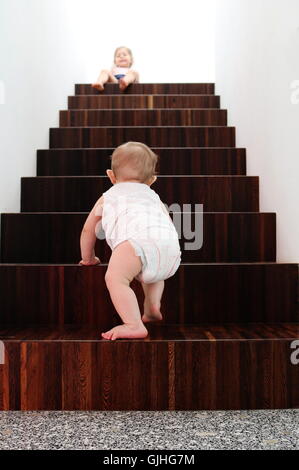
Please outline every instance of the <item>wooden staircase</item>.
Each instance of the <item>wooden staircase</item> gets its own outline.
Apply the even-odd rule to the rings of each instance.
[[[271,409],[299,407],[299,366],[291,362],[292,342],[299,339],[298,302],[298,263],[276,263],[276,214],[259,212],[259,177],[246,175],[246,149],[235,147],[235,127],[227,127],[227,111],[220,109],[220,97],[215,95],[215,84],[133,84],[122,94],[116,85],[108,84],[102,94],[87,85],[75,85],[75,96],[68,97],[68,110],[60,111],[60,127],[50,129],[50,149],[37,151],[37,176],[21,178],[21,213],[1,214],[0,315],[0,340],[5,344],[5,363],[0,366],[0,410],[168,410]],[[144,142],[160,155],[158,181],[152,186],[166,204],[192,204],[191,222],[196,216],[196,204],[203,204],[203,248],[193,251],[184,249],[186,238],[181,237],[182,263],[176,274],[166,281],[162,304],[163,322],[147,325],[150,334],[145,339],[108,341],[101,339],[101,332],[122,323],[111,302],[104,278],[111,251],[105,241],[97,240],[96,251],[104,265],[89,267],[78,266],[80,255],[79,237],[86,217],[99,195],[111,186],[104,170],[111,167],[109,157],[116,146],[130,140]],[[132,284],[142,310],[143,296],[140,284],[134,280]]]

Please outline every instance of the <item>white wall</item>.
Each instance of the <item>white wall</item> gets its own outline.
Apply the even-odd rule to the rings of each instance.
[[[107,1],[97,0],[0,0],[0,212],[20,212],[20,177],[36,175],[36,149],[49,147],[49,128],[58,126],[59,109],[67,109],[67,96],[74,94],[74,83],[90,83],[95,80],[100,70],[111,66],[114,49],[120,45],[126,45],[132,49],[135,57],[135,67],[140,71],[141,81],[146,82],[214,81],[214,26],[213,0],[185,0],[184,5],[179,1],[157,1],[145,2],[134,0],[127,3],[120,0]]]
[[[66,1],[62,0],[0,0],[0,77],[2,93],[0,95],[0,212],[18,212],[20,208],[20,176],[36,176],[36,149],[49,147],[49,127],[58,126],[58,110],[67,108],[67,95],[74,94],[74,82],[84,80],[84,69],[82,73],[80,45],[67,21]]]
[[[216,0],[216,63],[216,93],[221,95],[221,108],[228,108],[229,125],[236,126],[237,146],[247,148],[248,175],[256,175],[260,177],[260,210],[264,212],[277,212],[277,262],[299,262],[299,256],[299,139],[299,96],[298,91],[299,81],[299,0]]]
[[[214,0],[155,0],[148,1],[134,0],[127,2],[117,0],[106,2],[95,0],[86,0],[82,9],[82,0],[72,0],[70,12],[73,22],[84,26],[80,33],[82,40],[87,46],[85,52],[85,69],[88,82],[92,82],[102,68],[111,68],[113,61],[113,53],[117,46],[124,45],[132,49],[134,60],[134,67],[140,72],[140,80],[145,83],[170,82],[214,82],[215,74],[214,65],[214,23],[215,19],[214,6]]]

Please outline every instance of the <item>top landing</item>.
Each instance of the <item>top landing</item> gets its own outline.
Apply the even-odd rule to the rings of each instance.
[[[75,95],[93,95],[104,94],[108,95],[115,94],[162,94],[172,94],[176,95],[181,94],[189,94],[212,95],[215,93],[215,83],[136,83],[129,85],[125,91],[120,91],[118,84],[107,83],[105,86],[104,91],[101,92],[92,87],[91,84],[75,84]]]

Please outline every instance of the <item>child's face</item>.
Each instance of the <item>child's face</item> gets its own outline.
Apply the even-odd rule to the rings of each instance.
[[[131,56],[125,48],[122,48],[118,50],[115,56],[115,65],[119,67],[125,67],[127,68],[131,66],[132,59]]]

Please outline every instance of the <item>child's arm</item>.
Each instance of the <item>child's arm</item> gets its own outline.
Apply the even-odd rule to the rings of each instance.
[[[140,77],[138,72],[136,71],[134,71],[135,76],[135,80],[134,83],[140,83]]]
[[[99,264],[100,260],[95,255],[94,247],[96,242],[96,237],[95,230],[97,225],[102,218],[102,214],[104,198],[102,195],[97,201],[94,206],[87,218],[84,225],[82,230],[80,239],[81,255],[82,259],[79,264],[84,265],[92,265]]]

